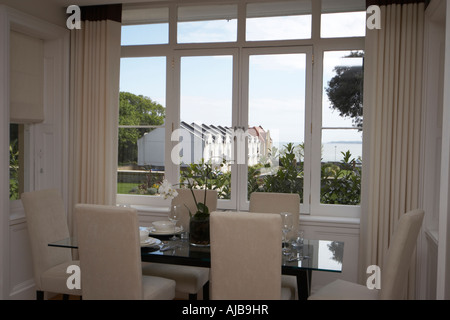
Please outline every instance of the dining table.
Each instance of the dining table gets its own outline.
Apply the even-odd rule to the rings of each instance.
[[[282,274],[295,276],[297,281],[298,300],[306,300],[311,292],[312,271],[341,273],[343,266],[343,256],[344,242],[339,241],[304,239],[302,244],[292,248],[289,255],[282,255],[282,261],[280,261]],[[189,243],[189,240],[179,238],[176,240],[171,240],[172,234],[162,235],[158,235],[150,234],[150,237],[158,239],[149,245],[141,245],[141,258],[142,262],[160,263],[201,267],[210,268],[211,264],[210,246],[196,246]],[[77,239],[74,236],[49,243],[47,246],[65,248],[78,249]]]

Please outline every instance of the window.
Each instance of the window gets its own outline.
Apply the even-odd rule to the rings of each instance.
[[[233,55],[198,55],[193,56],[182,56],[180,60],[180,127],[182,139],[180,174],[181,178],[188,177],[193,165],[204,162],[214,165],[215,169],[211,174],[209,185],[217,190],[219,199],[231,199],[231,163],[233,163],[232,141],[233,137],[232,123],[233,101]]]
[[[10,140],[9,151],[10,161],[9,170],[10,200],[18,200],[20,197],[20,195],[23,191],[23,146],[23,125],[15,124],[10,124]]]
[[[349,37],[361,37],[365,36],[366,9],[364,0],[322,0],[321,29],[321,37],[324,38]]]
[[[164,178],[165,159],[164,155],[165,145],[165,79],[166,57],[146,57],[144,58],[121,58],[119,119],[118,158],[118,194],[146,195],[152,196],[157,194],[159,184]]]
[[[308,39],[311,38],[311,0],[305,0],[303,1],[273,2],[274,3],[249,3],[247,6],[246,17],[246,41],[277,40]]]
[[[163,9],[149,5],[139,14],[148,15],[156,9],[166,13],[168,38],[167,43],[127,45],[134,38],[140,38],[147,33],[137,29],[122,33],[121,96],[126,92],[154,103],[158,116],[142,122],[132,118],[141,112],[147,117],[154,111],[135,108],[121,110],[129,104],[121,102],[120,137],[118,195],[121,203],[158,204],[158,182],[165,177],[174,185],[199,168],[190,165],[214,164],[214,176],[209,185],[219,191],[218,209],[247,210],[250,192],[295,192],[301,195],[301,212],[305,214],[332,215],[355,217],[359,215],[362,157],[362,85],[365,25],[364,0],[321,1],[301,0],[271,2],[229,0],[226,4],[191,5],[178,1]],[[354,22],[354,28],[346,29],[343,20]],[[347,87],[342,95],[338,90],[343,84]],[[129,195],[141,196],[137,198],[125,198]]]
[[[248,70],[249,74],[248,87],[248,186],[247,198],[253,192],[276,192],[299,193],[303,210],[305,193],[309,194],[308,188],[304,188],[305,174],[305,141],[310,138],[305,136],[306,119],[307,85],[307,78],[311,73],[311,64],[307,64],[307,60],[311,61],[311,48],[297,47],[299,48],[267,49],[259,48],[246,51],[248,60]]]
[[[169,12],[167,7],[161,8],[133,7],[123,11],[122,18],[121,42],[122,46],[135,45],[168,44],[169,40],[169,24],[168,22]]]
[[[326,51],[323,57],[323,78],[324,88],[322,100],[322,116],[321,193],[320,199],[323,204],[358,205],[360,201],[362,150],[362,130],[363,120],[362,109],[363,75],[363,51]]]
[[[178,7],[178,23],[177,27],[178,33],[178,43],[198,43],[221,42],[237,41],[237,5],[209,5],[207,6],[182,6]]]

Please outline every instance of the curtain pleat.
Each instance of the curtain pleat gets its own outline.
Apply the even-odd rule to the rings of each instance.
[[[367,278],[366,269],[369,265],[383,266],[391,238],[401,215],[417,207],[419,191],[420,127],[421,103],[424,3],[381,5],[381,30],[368,30],[366,38],[365,79],[364,105],[368,130],[369,154],[369,171],[366,177],[367,204],[364,208],[361,220],[360,271],[360,282],[364,284]],[[410,270],[410,279],[408,297],[414,298],[414,265]]]
[[[117,172],[117,129],[119,109],[119,90],[120,40],[121,26],[120,22],[108,20],[90,21],[82,21],[82,28],[78,30],[73,30],[71,36],[71,87],[70,110],[70,161],[69,165],[70,193],[70,209],[77,203],[103,204],[114,205],[117,188],[116,176]]]

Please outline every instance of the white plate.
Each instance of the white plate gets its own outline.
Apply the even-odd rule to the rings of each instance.
[[[155,238],[149,237],[147,239],[143,240],[141,240],[140,244],[141,246],[158,245],[161,243],[161,240]]]
[[[178,234],[182,232],[182,227],[175,227],[175,232],[171,231],[157,231],[153,228],[151,226],[149,229],[149,234],[152,235],[169,235]]]

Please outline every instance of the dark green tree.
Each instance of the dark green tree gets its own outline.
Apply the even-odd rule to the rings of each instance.
[[[334,70],[336,74],[328,83],[328,87],[326,88],[326,92],[331,103],[331,108],[339,111],[340,116],[353,118],[352,119],[354,126],[362,128],[363,118],[363,79],[364,75],[363,66],[336,66]],[[363,52],[353,52],[346,57],[350,58],[359,57],[363,57]]]
[[[165,117],[165,108],[160,104],[151,100],[150,98],[141,95],[137,95],[127,92],[120,92],[119,119],[119,125],[143,126],[148,125],[163,125]],[[146,133],[151,131],[151,128],[119,128],[119,153],[118,158],[119,164],[136,163],[138,154],[137,147],[137,140]]]

